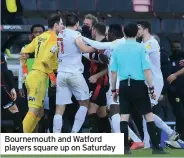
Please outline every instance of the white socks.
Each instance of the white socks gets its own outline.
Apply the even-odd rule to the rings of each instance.
[[[61,133],[62,123],[62,115],[58,114],[55,114],[53,121],[53,133]]]
[[[112,123],[110,124],[112,124],[112,128],[114,133],[121,133],[120,128],[120,114],[116,114],[112,116],[111,119]]]
[[[114,133],[121,133],[120,126],[120,114],[116,114],[111,117],[112,124],[112,128]],[[128,127],[128,132],[130,133],[128,133],[130,138],[135,142],[142,142],[138,137],[131,129],[131,128]]]
[[[128,134],[131,139],[135,142],[142,142],[139,138],[132,130],[129,126],[128,128]]]
[[[154,119],[156,126],[166,132],[168,135],[169,136],[173,134],[173,131],[161,118],[154,114],[153,117],[154,115]]]
[[[87,113],[87,109],[88,111],[87,107],[83,106],[80,106],[75,116],[75,119],[72,130],[72,133],[78,133],[82,126],[85,120],[86,115]]]
[[[150,137],[147,130],[147,124],[145,119],[143,116],[143,125],[144,137],[144,141],[143,141],[145,145],[145,148],[150,148]]]

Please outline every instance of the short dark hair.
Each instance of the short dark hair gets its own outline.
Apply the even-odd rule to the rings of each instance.
[[[106,25],[105,24],[101,22],[98,22],[92,27],[95,28],[100,35],[105,35],[106,33]]]
[[[33,33],[34,28],[39,27],[41,27],[43,29],[43,33],[45,31],[45,27],[43,25],[39,24],[34,24],[36,25],[32,25],[32,27],[30,29],[31,33]]]
[[[151,31],[151,23],[150,22],[145,20],[146,21],[141,20],[143,21],[137,21],[137,25],[141,25],[144,29],[148,29],[149,34]]]
[[[137,36],[138,30],[138,26],[137,25],[133,23],[131,23],[127,24],[124,28],[124,32],[127,38],[135,38]]]
[[[67,14],[66,17],[66,27],[71,26],[75,26],[78,21],[79,23],[79,21],[78,17],[74,14]]]
[[[53,14],[49,17],[48,22],[48,28],[53,28],[55,23],[58,23],[59,24],[61,18],[62,18],[60,14]]]
[[[176,43],[180,43],[178,44],[182,45],[180,41],[174,40],[176,41],[172,41],[172,44]]]
[[[109,32],[113,33],[117,38],[122,38],[123,37],[123,33],[122,26],[118,24],[111,24],[109,27]]]

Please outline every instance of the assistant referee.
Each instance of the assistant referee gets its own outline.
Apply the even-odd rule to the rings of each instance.
[[[125,43],[117,46],[112,54],[112,61],[110,66],[112,79],[112,93],[114,101],[117,101],[118,94],[116,91],[116,87],[117,73],[120,80],[119,95],[120,107],[121,121],[120,123],[121,133],[124,133],[125,150],[124,151],[125,154],[131,154],[128,143],[128,125],[129,115],[132,107],[136,106],[145,118],[147,122],[148,133],[149,133],[153,146],[152,154],[164,154],[166,153],[163,149],[159,147],[159,144],[156,133],[156,129],[151,108],[151,102],[150,104],[149,93],[153,99],[155,98],[154,89],[152,85],[152,78],[150,69],[149,58],[143,45],[137,42],[136,41],[136,36],[138,31],[138,27],[134,24],[129,24],[124,27],[124,34],[126,39]],[[148,84],[149,87],[146,86],[145,79]]]

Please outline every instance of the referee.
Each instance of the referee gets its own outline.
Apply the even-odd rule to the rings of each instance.
[[[124,153],[127,154],[131,154],[128,143],[128,125],[129,115],[131,111],[131,108],[137,107],[141,113],[145,118],[147,122],[148,133],[149,133],[153,146],[152,154],[164,154],[166,153],[163,149],[159,147],[159,142],[157,138],[155,125],[151,108],[151,105],[148,92],[149,92],[152,98],[155,99],[154,88],[152,85],[152,78],[150,68],[149,59],[146,53],[144,46],[136,42],[136,36],[138,31],[138,27],[134,24],[129,24],[124,27],[124,33],[126,40],[124,44],[118,45],[114,50],[112,57],[112,62],[110,67],[111,71],[112,81],[112,93],[114,101],[117,101],[118,94],[116,91],[116,87],[117,73],[119,76],[120,81],[119,94],[121,121],[120,123],[121,133],[124,133],[125,150]],[[146,80],[149,86],[149,87],[146,86],[145,81]]]

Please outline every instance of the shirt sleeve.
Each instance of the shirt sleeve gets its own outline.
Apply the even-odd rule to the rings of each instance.
[[[44,63],[47,63],[49,67],[49,68],[48,72],[51,73],[52,73],[54,68],[53,67],[53,62],[52,64],[53,60],[50,59],[55,55],[57,56],[58,51],[57,42],[57,38],[56,40],[54,39],[53,39],[49,41],[45,50],[45,52],[43,58],[40,60]]]
[[[36,37],[33,41],[21,50],[21,53],[34,53],[35,51],[35,43]]]
[[[116,72],[118,71],[118,67],[117,56],[116,50],[115,49],[113,54],[112,52],[111,62],[110,65],[110,69],[111,71]]]
[[[145,70],[150,69],[150,63],[149,56],[146,52],[145,48],[143,47],[141,51],[141,55],[142,69]]]
[[[82,37],[83,40],[89,45],[94,48],[102,50],[101,49],[103,50],[106,49],[111,49],[112,47],[112,42],[100,42],[91,40],[85,37]]]
[[[74,40],[75,39],[79,37],[82,37],[81,33],[77,31],[74,36]]]
[[[146,52],[149,54],[156,52],[160,52],[160,47],[157,41],[155,40],[152,41],[148,44],[146,46]]]

